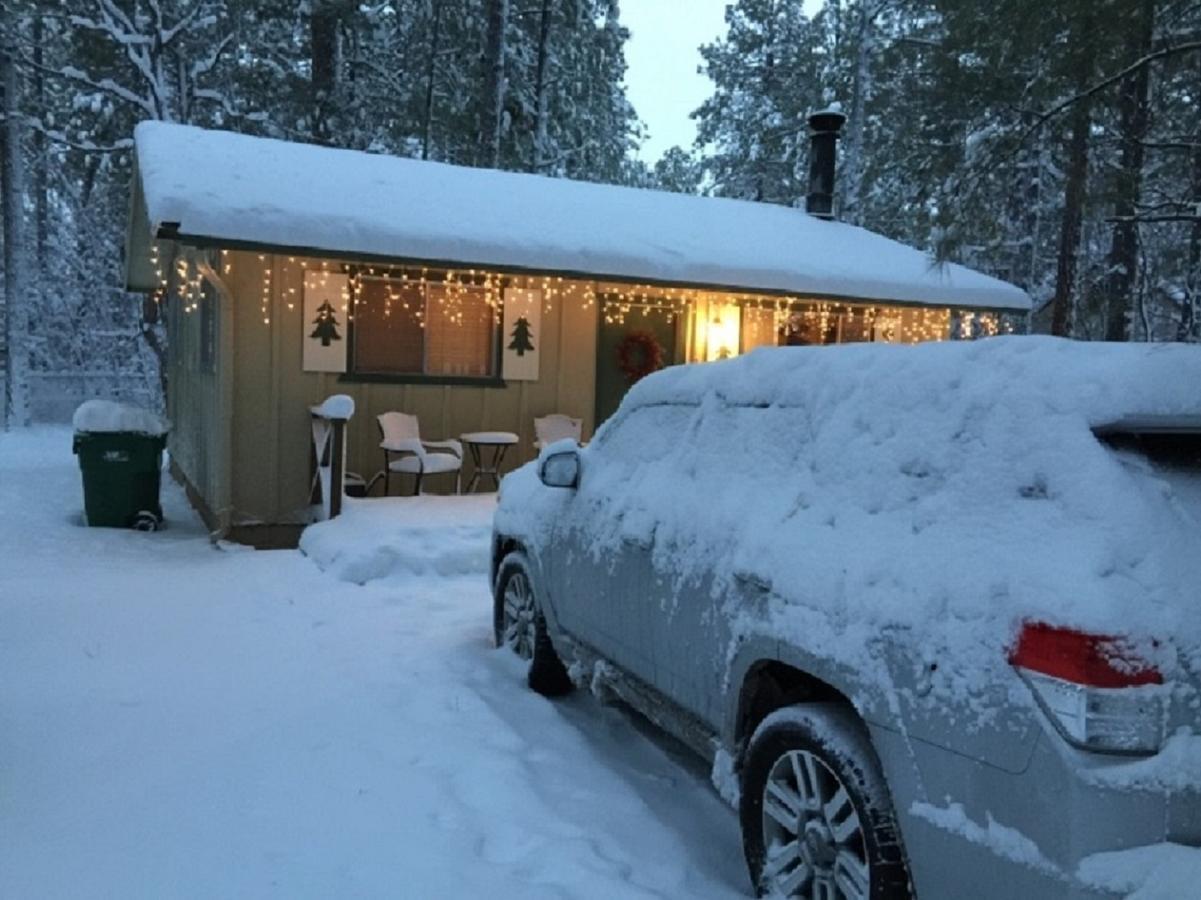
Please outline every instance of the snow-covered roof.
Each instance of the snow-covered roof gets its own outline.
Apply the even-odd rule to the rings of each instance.
[[[449,165],[148,121],[136,126],[135,141],[141,189],[151,237],[168,224],[181,239],[239,242],[264,247],[603,277],[615,279],[976,308],[1028,310],[1031,299],[1020,288],[955,264],[936,265],[922,252],[858,227],[814,218],[803,211],[771,204],[696,196]]]

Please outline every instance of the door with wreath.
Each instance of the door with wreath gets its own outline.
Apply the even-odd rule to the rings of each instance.
[[[670,307],[653,304],[635,305],[623,314],[610,300],[597,304],[600,309],[597,351],[596,392],[595,410],[597,427],[615,412],[625,394],[634,383],[649,372],[678,362],[677,348],[683,345],[678,336],[682,317]]]

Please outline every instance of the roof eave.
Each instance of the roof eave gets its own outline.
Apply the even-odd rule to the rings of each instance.
[[[800,297],[856,304],[874,304],[916,308],[949,308],[1026,315],[1030,310],[1028,297],[1026,305],[1002,305],[997,303],[933,302],[877,296],[839,294],[835,292],[764,287],[743,284],[677,280],[639,276],[626,273],[577,270],[547,266],[538,268],[473,260],[435,259],[399,254],[366,253],[335,248],[279,244],[188,233],[181,230],[181,223],[163,222],[154,234],[156,238],[202,248],[214,248],[291,256],[335,258],[352,263],[417,267],[433,269],[485,269],[509,275],[526,276],[551,276],[576,280],[607,281],[718,293],[743,293],[774,297]]]
[[[132,185],[122,264],[122,276],[125,289],[132,292],[150,293],[160,289],[160,276],[152,259],[152,249],[161,229],[154,227],[150,221],[141,177],[135,150],[133,165]]]

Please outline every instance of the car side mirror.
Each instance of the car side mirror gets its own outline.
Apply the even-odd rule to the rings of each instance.
[[[572,449],[550,454],[544,458],[540,465],[539,474],[540,479],[545,486],[556,488],[576,488],[579,482],[580,466],[578,450]]]

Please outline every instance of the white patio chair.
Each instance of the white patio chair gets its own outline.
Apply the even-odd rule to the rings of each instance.
[[[424,441],[420,438],[418,417],[398,412],[387,412],[376,417],[381,436],[380,446],[384,454],[384,470],[385,496],[390,494],[390,477],[392,473],[415,475],[414,496],[419,495],[424,477],[428,475],[455,473],[455,493],[461,493],[461,472],[463,457],[463,448],[459,440]]]
[[[543,447],[560,440],[570,438],[580,443],[582,434],[582,420],[557,413],[541,417],[535,417],[534,422],[536,440],[534,444],[535,449],[540,451]]]

